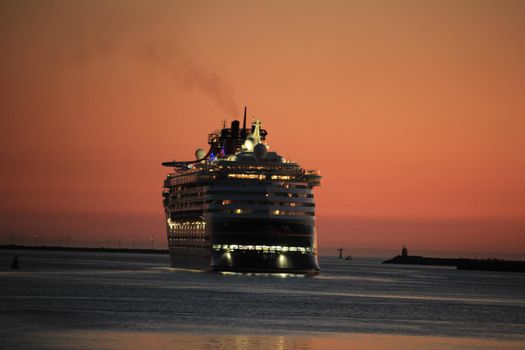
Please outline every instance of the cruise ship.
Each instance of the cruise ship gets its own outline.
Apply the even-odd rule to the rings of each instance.
[[[162,194],[171,262],[173,267],[237,272],[292,273],[314,274],[320,270],[317,255],[315,216],[314,187],[319,186],[321,177],[317,171],[304,169],[298,164],[283,157],[270,149],[266,141],[268,134],[259,120],[255,120],[247,127],[245,107],[242,128],[238,120],[232,121],[230,125],[208,135],[209,150],[196,149],[194,161],[169,161],[161,164],[172,169],[165,180]]]

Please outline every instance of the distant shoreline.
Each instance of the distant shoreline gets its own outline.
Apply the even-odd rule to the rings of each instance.
[[[36,246],[14,245],[0,245],[0,250],[30,250],[53,251],[69,251],[92,252],[100,252],[123,253],[130,253],[153,254],[167,254],[170,252],[165,249],[140,249],[118,248],[109,248],[101,247],[97,248],[85,247],[73,247],[51,246]]]

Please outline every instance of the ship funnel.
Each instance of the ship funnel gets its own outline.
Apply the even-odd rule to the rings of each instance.
[[[245,105],[244,110],[243,127],[242,131],[241,132],[241,138],[244,139],[246,138],[246,121],[247,109]]]
[[[239,137],[239,124],[240,124],[238,120],[233,120],[231,124],[231,138],[234,139],[238,139]]]

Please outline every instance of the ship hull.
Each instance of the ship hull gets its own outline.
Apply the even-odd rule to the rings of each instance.
[[[316,257],[309,255],[277,253],[244,252],[212,252],[212,258],[211,269],[215,271],[253,272],[276,273],[287,273],[314,274],[318,273],[320,269]]]
[[[171,248],[169,250],[171,265],[174,268],[215,271],[247,272],[282,273],[315,274],[320,270],[316,256],[302,254],[268,253],[244,251],[235,252],[219,251],[214,251],[210,249],[196,248]]]
[[[211,269],[221,271],[251,271],[282,272],[315,273],[319,270],[319,265],[317,260],[314,221],[313,217],[306,218],[302,217],[297,218],[276,218],[269,215],[261,215],[249,218],[237,218],[221,214],[208,216],[212,244]]]
[[[314,274],[320,270],[317,258],[315,224],[313,218],[276,219],[269,216],[263,216],[256,218],[236,218],[228,215],[214,214],[207,214],[205,223],[200,230],[193,229],[192,235],[188,240],[186,228],[186,236],[175,233],[168,226],[168,235],[170,239],[170,255],[172,267],[179,268],[220,271],[248,272],[289,273]]]
[[[210,263],[211,259],[211,252],[209,248],[203,248],[199,247],[195,248],[181,247],[171,247],[169,251],[171,266],[174,268],[190,269],[203,270],[207,270],[211,269]]]

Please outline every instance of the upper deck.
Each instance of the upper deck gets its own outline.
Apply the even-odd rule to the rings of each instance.
[[[195,153],[196,159],[192,161],[179,161],[163,162],[164,166],[173,167],[173,172],[168,174],[164,187],[169,187],[191,183],[207,183],[218,180],[233,180],[280,181],[303,182],[309,187],[320,186],[321,175],[315,170],[306,170],[300,167],[297,163],[287,160],[275,152],[269,151],[266,141],[267,131],[261,128],[262,124],[259,120],[254,120],[250,129],[246,129],[246,111],[245,109],[243,128],[239,128],[239,121],[234,120],[229,128],[224,127],[220,132],[209,134],[208,141],[210,147],[208,152],[198,148]]]

